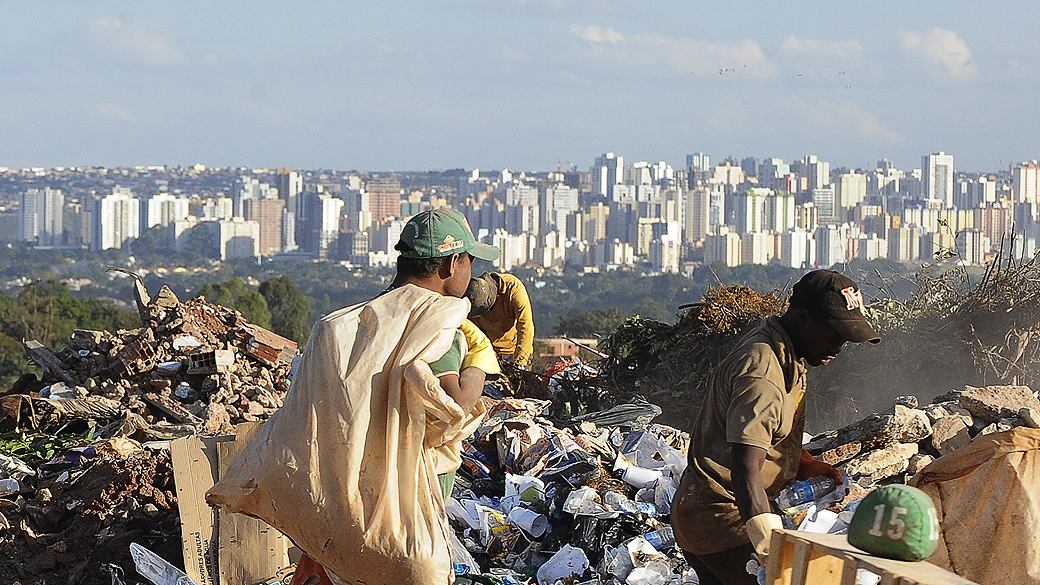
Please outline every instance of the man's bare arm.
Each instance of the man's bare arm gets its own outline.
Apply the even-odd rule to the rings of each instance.
[[[733,488],[737,506],[744,521],[760,514],[772,512],[764,487],[761,472],[766,456],[766,450],[761,448],[742,444],[732,443],[732,460],[731,467]]]

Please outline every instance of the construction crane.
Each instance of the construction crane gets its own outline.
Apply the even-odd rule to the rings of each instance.
[[[519,159],[523,162],[546,163],[557,163],[557,173],[562,173],[562,165],[566,164],[570,165],[572,171],[576,170],[576,166],[575,162],[563,160],[562,157],[559,157],[555,160],[533,159]]]

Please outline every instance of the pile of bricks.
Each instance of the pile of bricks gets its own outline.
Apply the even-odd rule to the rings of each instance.
[[[183,302],[166,286],[152,299],[138,279],[134,294],[142,320],[142,328],[115,332],[76,329],[67,346],[53,353],[35,341],[25,342],[27,351],[46,373],[42,383],[50,385],[25,394],[25,401],[44,400],[57,411],[113,414],[138,428],[155,430],[158,435],[204,434],[215,435],[231,433],[236,423],[265,420],[279,408],[288,389],[291,366],[298,353],[297,343],[248,322],[236,311],[196,298]]]

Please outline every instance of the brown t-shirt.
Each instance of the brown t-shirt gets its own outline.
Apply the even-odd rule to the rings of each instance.
[[[790,340],[777,317],[769,317],[753,332],[743,339],[715,369],[709,381],[709,388],[692,434],[687,467],[672,503],[671,520],[677,543],[683,550],[696,554],[710,554],[739,546],[749,541],[735,502],[730,469],[733,443],[760,447],[768,451],[761,475],[767,494],[771,499],[797,474],[805,416],[805,366],[795,354]]]

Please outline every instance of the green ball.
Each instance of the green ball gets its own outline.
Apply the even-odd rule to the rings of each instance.
[[[930,497],[920,489],[904,485],[888,485],[876,489],[861,501],[855,512],[848,531],[848,543],[875,556],[906,561],[917,561],[929,558],[937,550],[940,531],[936,508]]]

